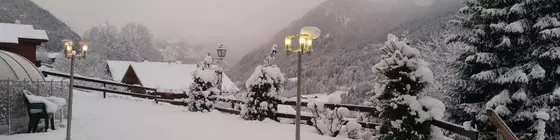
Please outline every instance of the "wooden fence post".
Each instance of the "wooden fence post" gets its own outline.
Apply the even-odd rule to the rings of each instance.
[[[496,132],[496,136],[497,140],[505,140],[505,138],[499,133],[501,133],[499,129],[497,129]]]
[[[8,110],[7,108],[8,115],[8,119],[7,117],[8,123],[7,121],[8,125],[8,135],[11,135],[11,111],[12,109],[11,104],[12,100],[11,97],[12,99],[11,92],[11,83],[9,78],[6,85],[7,87],[7,91],[8,95],[7,93],[8,101]]]
[[[496,126],[497,130],[498,140],[503,140],[499,138],[502,138],[506,140],[519,140],[503,120],[495,113],[493,109],[488,108],[486,109],[488,117],[492,124]]]
[[[472,117],[471,126],[473,129],[478,130],[477,126],[476,125],[476,119],[477,113],[472,113]],[[470,139],[474,140],[478,140],[478,133],[476,133],[477,134]]]
[[[104,91],[103,94],[103,98],[106,98],[106,91]],[[107,89],[106,86],[105,82],[103,85],[104,89]]]
[[[53,84],[54,83],[54,79],[51,79],[51,82],[49,83],[50,85],[49,91],[51,95],[55,95],[55,93],[53,92],[55,92]]]
[[[59,123],[62,123],[63,122],[64,114],[64,109],[60,109],[60,114]]]

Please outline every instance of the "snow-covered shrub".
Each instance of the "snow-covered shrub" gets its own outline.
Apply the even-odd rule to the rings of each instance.
[[[190,90],[187,101],[189,105],[189,111],[205,111],[203,110],[210,111],[213,105],[214,96],[218,94],[220,91],[216,86],[216,76],[214,71],[209,69],[204,69],[200,66],[197,70],[192,73],[193,77],[193,82],[191,86],[190,85]]]
[[[246,84],[246,88],[249,90],[248,93],[243,96],[245,104],[245,106],[243,107],[240,115],[247,120],[257,120],[261,121],[267,118],[277,120],[275,116],[278,108],[277,107],[280,102],[279,95],[283,90],[283,86],[282,86],[285,81],[284,77],[280,70],[280,68],[275,65],[260,65],[255,68],[255,71],[247,81]]]
[[[519,0],[513,1],[479,0],[465,0],[465,6],[459,10],[460,17],[452,21],[464,29],[460,34],[447,37],[447,42],[460,44],[465,49],[456,62],[458,79],[454,83],[452,96],[457,105],[450,108],[450,119],[456,123],[459,123],[470,120],[473,113],[477,115],[475,123],[482,139],[496,139],[495,128],[488,120],[484,108],[494,109],[499,116],[503,119],[519,139],[560,139],[560,120],[553,119],[548,120],[537,118],[534,114],[538,112],[546,113],[552,118],[560,117],[559,111],[554,111],[560,98],[551,98],[560,88],[560,50],[558,41],[560,37],[560,1],[554,0]],[[543,127],[547,129],[535,129]]]
[[[360,137],[360,133],[362,128],[361,124],[360,124],[355,120],[351,120],[346,123],[346,125],[342,128],[341,133],[341,134],[347,136],[349,138],[356,139]]]
[[[322,135],[328,135],[334,137],[336,137],[340,132],[344,122],[343,118],[349,116],[350,112],[347,108],[343,107],[331,109],[327,108],[324,107],[324,103],[323,103],[319,101],[314,101],[316,102],[310,102],[307,104],[307,108],[309,108],[315,117],[311,120],[317,130],[318,133]],[[353,125],[351,131],[355,127],[358,127]]]
[[[375,137],[383,140],[404,139],[409,139],[422,140],[440,137],[446,137],[441,134],[437,134],[439,129],[434,129],[428,121],[435,118],[440,120],[443,116],[444,108],[442,102],[436,99],[427,97],[419,97],[418,94],[429,84],[433,82],[433,75],[426,62],[422,59],[418,50],[407,45],[405,41],[400,41],[396,36],[389,34],[385,46],[381,49],[388,54],[382,56],[383,59],[372,68],[375,75],[374,88],[373,90],[375,94],[372,98],[370,102],[374,104],[379,113],[378,117],[381,121],[381,126],[377,128],[380,134]]]
[[[372,138],[375,134],[374,131],[371,129],[362,129],[362,130],[358,132],[357,137],[354,139],[359,140],[375,140]]]

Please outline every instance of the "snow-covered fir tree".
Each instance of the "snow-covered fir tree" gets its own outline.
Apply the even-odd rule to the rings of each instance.
[[[193,82],[190,87],[190,91],[188,97],[189,111],[210,111],[213,105],[213,100],[215,99],[215,95],[219,94],[220,90],[216,86],[216,79],[217,79],[215,71],[210,69],[207,64],[203,64],[198,66],[197,70],[192,73],[193,78]]]
[[[256,67],[254,72],[246,82],[246,88],[248,89],[248,93],[244,95],[245,106],[243,107],[240,115],[247,120],[258,120],[262,121],[266,118],[276,120],[275,114],[276,114],[278,105],[281,101],[279,97],[280,93],[284,90],[283,86],[285,82],[285,79],[279,68],[273,62],[273,53],[265,59],[265,64]]]
[[[485,107],[494,109],[520,139],[559,139],[560,122],[559,108],[555,102],[560,96],[560,48],[558,40],[560,39],[560,0],[465,0],[466,6],[460,9],[461,18],[451,21],[461,26],[465,30],[461,34],[449,37],[446,42],[462,44],[466,50],[458,59],[457,66],[459,80],[455,81],[453,96],[458,105],[451,108],[451,119],[458,123],[470,120],[471,114],[476,114],[476,123],[483,139],[495,139],[495,127],[491,125],[484,111]]]
[[[429,97],[423,96],[419,96],[420,92],[433,81],[433,75],[426,62],[421,58],[419,50],[411,47],[404,41],[400,41],[396,36],[389,34],[387,38],[388,40],[382,50],[388,54],[382,56],[382,60],[371,68],[375,76],[374,87],[375,96],[370,101],[376,107],[379,113],[378,117],[382,125],[377,128],[380,134],[374,137],[379,139],[386,140],[402,139],[413,140],[442,139],[449,139],[442,134],[441,129],[431,126],[429,120],[433,119],[441,119],[445,110],[444,104],[439,100]]]

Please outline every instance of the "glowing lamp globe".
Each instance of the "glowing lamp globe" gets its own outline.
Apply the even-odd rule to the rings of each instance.
[[[223,45],[219,45],[221,46],[217,49],[217,54],[220,59],[223,59],[226,55],[227,50],[224,46],[223,48]]]
[[[285,43],[285,51],[291,51],[292,49],[291,50],[292,38],[294,36],[289,35],[287,36],[285,36],[284,45]]]
[[[304,27],[300,30],[300,34],[304,34],[310,36],[312,40],[313,39],[316,39],[320,37],[321,31],[319,28],[315,27],[311,27],[313,26],[309,27]]]
[[[64,53],[65,57],[70,57],[72,55],[73,47],[72,49],[73,45],[73,42],[70,40],[65,40],[67,39],[63,40],[62,40],[64,47],[63,46],[64,50]]]
[[[83,42],[80,42],[80,44],[82,47],[82,51],[81,56],[85,58],[87,52],[89,48],[87,47],[89,47],[87,43]]]

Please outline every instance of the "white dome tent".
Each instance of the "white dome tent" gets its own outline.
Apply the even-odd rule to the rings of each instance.
[[[17,54],[11,52],[0,50],[0,80],[29,81],[44,81],[44,78],[40,71],[35,66],[35,65],[25,58]]]
[[[66,99],[69,92],[68,83],[61,81],[46,81],[44,77],[35,65],[27,59],[18,54],[2,50],[0,50],[0,111],[0,135],[27,132],[28,119],[27,112],[24,102],[23,96],[23,91],[26,90],[30,91],[33,95],[45,97],[49,97],[52,96]],[[65,116],[67,108],[63,107],[62,115],[54,115],[55,119],[59,119]]]

